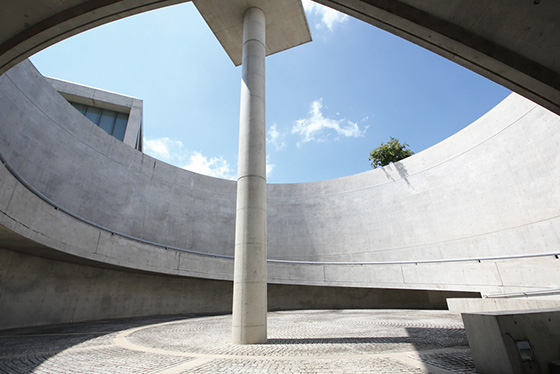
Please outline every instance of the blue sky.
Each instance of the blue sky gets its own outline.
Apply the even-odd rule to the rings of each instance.
[[[369,152],[392,136],[406,142],[417,153],[449,137],[481,116],[506,97],[510,91],[447,60],[375,27],[306,0],[304,4],[313,42],[267,57],[267,155],[269,183],[292,183],[331,179],[371,170],[368,159]],[[91,30],[59,43],[33,56],[31,60],[44,75],[141,98],[144,102],[144,135],[145,152],[165,162],[200,173],[236,180],[241,68],[234,66],[192,3],[186,3],[131,17]]]

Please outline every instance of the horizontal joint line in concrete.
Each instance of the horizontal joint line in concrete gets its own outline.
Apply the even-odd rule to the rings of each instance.
[[[260,40],[255,38],[251,38],[251,39],[246,40],[243,42],[243,46],[244,45],[249,42],[252,41],[258,42],[259,43],[264,47],[266,48],[265,44]]]
[[[260,327],[266,325],[264,324],[261,324],[257,325],[232,325],[235,327]]]
[[[235,281],[235,283],[252,284],[262,284],[267,282],[265,280],[261,281],[254,281],[238,280],[240,281]]]
[[[256,178],[260,178],[264,180],[266,183],[266,177],[260,176],[261,175],[247,174],[249,175],[245,175],[238,177],[238,180],[236,181],[239,181],[244,178],[254,177]]]

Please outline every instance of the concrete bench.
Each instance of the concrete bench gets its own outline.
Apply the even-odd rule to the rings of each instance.
[[[481,373],[503,374],[532,373],[557,373],[560,368],[560,308],[552,309],[474,313],[463,313],[462,316],[468,340],[472,353],[477,371]]]

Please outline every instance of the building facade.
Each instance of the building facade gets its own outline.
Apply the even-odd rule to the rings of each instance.
[[[140,151],[143,149],[143,101],[136,98],[115,93],[70,82],[52,78],[46,78],[53,86],[67,101],[92,122],[109,134],[126,144]]]

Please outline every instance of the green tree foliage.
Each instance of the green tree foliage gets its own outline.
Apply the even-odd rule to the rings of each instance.
[[[382,167],[394,162],[396,162],[406,158],[415,153],[412,150],[408,149],[409,145],[405,143],[401,144],[398,139],[391,137],[391,140],[385,144],[383,143],[378,147],[374,149],[370,152],[369,159],[371,162],[372,168]]]

